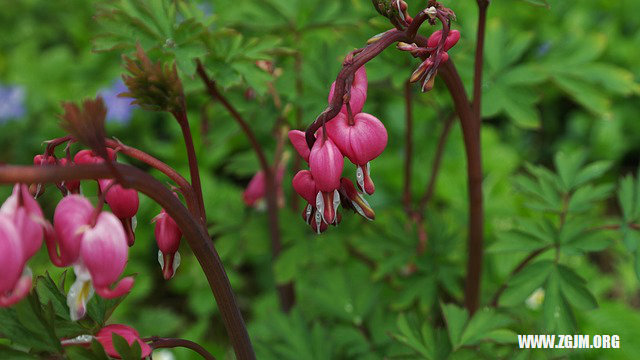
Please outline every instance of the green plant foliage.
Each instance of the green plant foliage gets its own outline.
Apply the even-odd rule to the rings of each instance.
[[[638,121],[640,85],[640,1],[571,0],[491,1],[488,13],[482,91],[482,132],[485,250],[479,310],[472,315],[464,308],[468,233],[468,186],[464,139],[456,118],[445,141],[432,196],[420,221],[403,204],[406,139],[404,85],[419,61],[391,47],[367,64],[369,88],[364,111],[381,119],[390,134],[385,152],[371,164],[377,192],[367,199],[377,214],[372,223],[342,209],[342,224],[317,237],[301,219],[302,203],[291,188],[291,178],[304,164],[285,140],[284,207],[278,211],[282,253],[273,256],[268,213],[244,206],[242,192],[260,166],[251,144],[222,103],[210,99],[196,73],[196,58],[249,125],[271,162],[278,151],[280,128],[303,129],[326,108],[328,91],[347,53],[366,44],[367,39],[390,28],[388,19],[378,14],[369,1],[283,0],[18,0],[0,12],[0,86],[19,86],[25,91],[24,116],[0,120],[0,164],[31,164],[34,155],[44,152],[43,141],[65,135],[59,126],[60,102],[93,98],[124,74],[122,56],[132,57],[138,44],[152,60],[170,68],[175,63],[185,92],[187,111],[199,163],[210,235],[228,274],[259,359],[634,359],[640,357],[640,315],[637,308],[640,277],[640,126]],[[0,359],[68,358],[74,360],[109,360],[100,343],[62,347],[60,340],[95,333],[109,323],[133,325],[143,336],[180,337],[199,343],[220,360],[233,357],[221,316],[199,263],[184,240],[180,248],[182,262],[174,278],[165,282],[158,265],[152,220],[161,209],[152,199],[141,195],[135,246],[130,248],[126,273],[137,273],[135,287],[127,297],[109,300],[93,296],[85,319],[72,323],[65,297],[73,277],[50,263],[44,248],[28,263],[35,276],[32,294],[13,307],[0,309]],[[413,143],[410,208],[418,205],[432,176],[438,141],[447,118],[453,115],[453,101],[439,75],[432,91],[424,95],[412,87]],[[189,179],[181,127],[167,114],[134,108],[129,122],[107,121],[107,135],[155,156]],[[462,31],[459,43],[448,53],[470,95],[473,82],[477,10],[476,1],[441,1],[458,15],[451,28]],[[518,350],[517,334],[620,334],[622,349]],[[282,313],[276,288],[293,283],[297,302],[290,313]],[[51,185],[38,200],[50,220],[61,194]],[[124,359],[139,359],[140,347],[114,335],[114,344]],[[123,154],[118,160],[143,169],[164,183],[174,184],[161,173]],[[84,181],[82,193],[96,203],[97,184]],[[201,358],[187,349],[170,349],[177,360]],[[415,15],[426,2],[408,1],[410,15]],[[343,176],[355,179],[355,167],[346,163]],[[439,26],[424,25],[420,33],[427,36]],[[10,187],[0,187],[0,203],[10,194]],[[72,153],[83,147],[73,143]]]

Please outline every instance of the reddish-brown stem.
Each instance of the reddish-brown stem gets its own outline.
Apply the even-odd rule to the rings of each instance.
[[[412,92],[411,83],[407,80],[404,87],[405,111],[405,121],[406,125],[405,132],[405,151],[404,174],[404,193],[403,195],[405,211],[410,214],[412,210],[412,197],[411,184],[412,168],[413,146],[413,127]]]
[[[472,315],[477,309],[479,302],[482,270],[483,252],[483,223],[484,219],[482,185],[482,171],[480,133],[480,127],[476,122],[477,117],[473,112],[463,84],[451,59],[440,66],[441,75],[453,99],[457,115],[460,118],[467,161],[467,166],[469,201],[469,228],[467,274],[465,285],[465,306]]]
[[[428,203],[432,197],[435,190],[435,186],[443,156],[447,139],[455,119],[455,114],[450,115],[452,116],[447,117],[443,124],[443,128],[438,141],[431,171],[430,178],[423,196],[420,201],[418,211],[419,216],[423,217]]]
[[[200,211],[200,221],[206,224],[206,213],[204,203],[201,183],[198,164],[195,150],[189,123],[186,112],[187,111],[183,110],[178,112],[173,113],[181,128],[187,152],[191,182]]]
[[[140,169],[127,165],[114,163],[113,166],[129,185],[153,199],[175,220],[204,271],[217,303],[231,343],[234,349],[237,359],[255,359],[255,355],[240,311],[224,268],[204,226],[197,220],[191,214],[174,194],[160,182]],[[53,183],[72,180],[97,179],[113,178],[112,169],[106,164],[80,165],[68,167],[47,166],[0,166],[0,183],[8,184],[19,183]]]
[[[209,78],[203,65],[198,58],[197,63],[197,73],[206,86],[209,93],[212,98],[219,101],[238,123],[250,142],[259,161],[261,168],[265,175],[266,183],[266,191],[267,209],[269,220],[269,226],[272,245],[272,254],[274,261],[279,256],[282,250],[282,246],[279,226],[277,196],[277,185],[275,180],[277,169],[271,167],[267,161],[264,151],[248,124],[242,116],[218,89],[214,81]],[[278,292],[282,309],[286,311],[290,310],[294,303],[294,291],[292,282],[278,286]]]
[[[546,246],[535,251],[531,253],[519,263],[519,264],[511,273],[508,278],[498,290],[494,295],[491,301],[491,305],[495,308],[498,304],[499,298],[508,286],[508,280],[524,269],[526,266],[538,256],[547,250],[551,248],[551,246]]]
[[[176,348],[178,347],[187,348],[197,353],[203,358],[207,360],[216,360],[214,356],[210,353],[202,346],[194,342],[185,339],[173,338],[168,338],[152,337],[143,340],[146,342],[150,342],[151,349],[168,348]]]
[[[619,224],[612,224],[610,225],[604,225],[596,227],[589,229],[589,231],[613,230],[620,230],[623,226]],[[640,230],[640,224],[630,223],[631,224],[626,224],[626,226],[634,230]]]
[[[474,71],[473,98],[473,111],[476,117],[477,126],[480,126],[481,118],[481,100],[483,68],[484,56],[483,57],[485,37],[487,9],[489,4],[489,0],[477,0],[479,12],[476,45]]]

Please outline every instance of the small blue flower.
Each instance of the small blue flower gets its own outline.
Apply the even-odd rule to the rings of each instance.
[[[25,98],[25,89],[21,86],[4,86],[0,85],[0,124],[7,120],[24,116],[26,112],[24,104]]]
[[[111,87],[102,90],[98,93],[103,98],[108,110],[107,115],[107,121],[113,121],[125,124],[129,122],[132,116],[132,111],[135,106],[130,104],[133,99],[127,98],[121,98],[117,95],[128,90],[122,80],[118,80],[113,83]]]

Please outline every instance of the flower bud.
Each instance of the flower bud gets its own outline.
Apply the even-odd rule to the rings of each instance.
[[[0,213],[0,264],[2,264],[2,274],[0,277],[0,307],[8,307],[16,303],[26,296],[30,290],[31,286],[31,275],[29,271],[25,271],[25,262],[24,251],[19,234],[11,219]]]
[[[158,259],[162,269],[165,280],[171,279],[174,275],[180,263],[180,255],[178,251],[182,234],[181,230],[173,219],[163,209],[160,214],[156,216],[153,220],[155,223],[154,235],[159,249]]]
[[[340,187],[340,179],[344,164],[343,156],[338,148],[329,137],[319,136],[311,150],[309,160],[310,170],[318,190],[326,192],[331,192]]]
[[[147,357],[151,354],[152,350],[150,346],[141,340],[139,333],[133,328],[125,325],[117,324],[112,324],[102,328],[95,336],[96,339],[103,347],[108,356],[118,359],[122,358],[120,354],[117,351],[113,343],[113,334],[116,334],[124,338],[130,346],[135,342],[137,342],[141,349],[141,358],[143,359]]]
[[[127,236],[127,243],[131,246],[134,244],[135,238],[133,219],[138,211],[139,205],[139,201],[138,192],[134,189],[126,189],[120,185],[115,183],[115,179],[103,179],[98,181],[100,186],[101,191],[105,192],[105,200],[111,209],[112,213],[119,218],[123,225]]]
[[[93,151],[85,149],[78,152],[74,157],[74,162],[77,164],[92,164],[99,163],[104,160],[97,155]],[[110,148],[106,148],[109,157],[112,161],[116,161],[117,157],[116,151]]]
[[[68,181],[64,181],[61,185],[65,187],[70,193],[75,194],[79,193],[80,185],[80,181],[78,180],[72,180]],[[61,158],[60,160],[59,158],[59,165],[64,166],[73,166],[74,164],[73,162],[69,161],[65,158]]]
[[[445,41],[444,47],[444,51],[448,51],[450,49],[459,41],[460,37],[460,32],[457,30],[450,30]],[[432,35],[428,38],[427,45],[428,47],[433,48],[437,47],[441,39],[442,35],[442,30],[438,30],[431,34]]]

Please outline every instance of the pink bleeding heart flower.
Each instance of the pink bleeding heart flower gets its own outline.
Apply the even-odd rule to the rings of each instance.
[[[0,264],[2,264],[2,274],[0,277],[0,307],[8,307],[18,302],[28,294],[31,288],[32,282],[31,272],[25,266],[25,260],[23,248],[19,233],[11,219],[0,213]]]
[[[71,215],[79,221],[89,221],[78,225],[74,231],[73,226],[64,223],[70,223],[72,219],[67,219],[60,225],[65,227],[68,237],[59,241],[69,247],[76,246],[80,247],[69,251],[70,254],[78,253],[79,255],[73,264],[76,278],[67,295],[67,303],[70,309],[71,319],[75,321],[83,317],[86,313],[86,304],[93,295],[94,291],[104,298],[113,298],[121,296],[129,292],[135,280],[131,277],[123,278],[113,290],[110,286],[117,281],[126,266],[128,254],[128,247],[126,235],[121,223],[112,213],[102,212],[98,214],[93,211],[87,220],[84,212],[85,205],[74,204],[70,202],[65,207],[77,206],[76,214]],[[75,235],[79,234],[81,235],[79,244]]]
[[[124,338],[130,346],[137,342],[141,349],[141,358],[146,358],[152,353],[152,349],[149,345],[142,341],[138,332],[134,328],[120,324],[113,324],[104,327],[96,334],[95,338],[103,347],[106,353],[112,358],[121,359],[121,355],[117,351],[113,343],[113,334],[116,334]]]
[[[310,150],[307,144],[305,137],[305,133],[299,130],[291,130],[288,134],[289,139],[293,146],[301,157],[307,162],[309,161]]]
[[[340,179],[344,164],[343,155],[339,149],[329,137],[319,136],[314,145],[310,153],[309,162],[310,170],[318,190],[327,192],[331,192],[340,187]]]
[[[87,228],[84,232],[82,238],[80,252],[82,263],[89,271],[94,288],[99,295],[105,298],[113,298],[121,296],[130,291],[134,281],[133,277],[127,277],[121,280],[113,290],[110,286],[118,280],[127,264],[128,256],[128,247],[126,235],[121,223],[113,214],[101,211],[96,220],[95,226]]]
[[[344,160],[343,155],[338,148],[329,137],[325,137],[321,132],[318,137],[310,153],[309,162],[311,173],[318,191],[315,201],[315,206],[318,212],[322,214],[322,218],[328,224],[333,224],[336,220],[336,209],[339,204],[340,199],[337,190],[340,186],[340,179],[344,164]]]
[[[361,112],[367,99],[368,82],[366,74],[365,66],[361,66],[354,74],[354,79],[351,85],[350,94],[350,99],[349,104],[351,108],[352,113],[355,114]],[[335,91],[335,83],[336,82],[332,83],[328,99],[330,104]],[[344,104],[340,111],[346,114],[347,112],[346,104]]]
[[[95,210],[93,206],[87,198],[79,195],[70,195],[63,198],[56,207],[54,214],[54,234],[47,234],[46,239],[50,258],[53,264],[59,267],[63,267],[71,265],[77,261],[79,257],[82,235],[81,228],[88,225],[90,223]]]
[[[258,171],[250,181],[243,194],[243,200],[247,206],[254,207],[260,209],[264,209],[264,199],[266,195],[266,179],[264,171]],[[278,202],[279,206],[283,206],[284,204],[282,185],[282,181],[284,174],[285,167],[281,164],[277,170],[275,182],[276,183]]]
[[[175,274],[175,272],[179,266],[181,257],[178,251],[182,234],[182,233],[176,222],[163,209],[160,214],[153,219],[155,226],[154,232],[156,241],[159,249],[158,256],[158,260],[161,266],[164,278],[167,280],[171,279]]]
[[[126,232],[129,246],[133,246],[135,239],[135,231],[133,219],[135,216],[139,208],[139,199],[138,192],[134,189],[127,189],[116,183],[114,179],[102,179],[98,181],[101,191],[105,193],[105,200],[114,215],[119,218]]]
[[[459,40],[461,36],[459,30],[450,30],[445,41],[444,47],[444,51],[450,50]],[[427,46],[431,48],[437,47],[442,37],[442,30],[438,30],[432,33],[428,39]]]
[[[38,203],[32,196],[27,185],[23,184],[16,184],[11,195],[3,204],[0,208],[0,214],[4,215],[12,221],[18,233],[23,248],[25,261],[34,255],[40,248],[42,244],[43,234],[43,227],[46,223],[41,209]]]
[[[376,158],[383,152],[386,147],[388,139],[387,131],[381,121],[372,115],[365,113],[358,113],[353,118],[353,123],[351,123],[346,115],[340,114],[326,124],[327,134],[342,153],[353,163],[358,167],[356,173],[359,187],[370,195],[374,193],[375,187],[370,177],[370,161]]]

